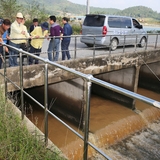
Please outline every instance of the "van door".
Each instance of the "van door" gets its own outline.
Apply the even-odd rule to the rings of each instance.
[[[136,19],[132,19],[132,33],[134,36],[132,39],[133,43],[138,43],[143,35],[142,36],[143,32],[143,28],[142,25],[140,25],[138,21]]]
[[[131,42],[131,29],[132,27],[131,18],[127,17],[115,16],[109,16],[108,19],[108,24],[109,28],[108,29],[108,33],[106,34],[111,35],[113,35],[113,39],[115,37],[118,39],[119,43],[119,45],[123,45],[125,42],[125,45],[129,45]]]
[[[103,31],[105,19],[106,16],[104,15],[94,15],[90,14],[92,15],[86,15],[82,28],[82,33],[81,42],[84,43],[89,46],[89,44],[97,44],[102,45],[103,43],[103,33],[102,33]],[[94,36],[95,34],[95,38]]]
[[[121,30],[123,37],[120,38],[124,38],[122,40],[122,44],[126,43],[124,44],[126,45],[130,45],[132,42],[132,32],[131,31],[132,27],[131,18],[127,17],[121,17],[121,27],[120,25],[121,29]],[[124,39],[125,37],[125,41]]]

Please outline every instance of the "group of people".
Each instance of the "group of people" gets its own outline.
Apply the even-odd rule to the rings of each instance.
[[[45,37],[49,40],[49,44],[47,52],[48,52],[48,59],[51,61],[58,61],[59,57],[59,51],[60,43],[61,41],[62,60],[68,59],[68,61],[71,57],[69,51],[69,46],[71,38],[72,32],[73,34],[72,28],[68,22],[68,18],[64,17],[62,18],[63,28],[56,22],[56,16],[53,15],[49,17],[49,23],[45,22],[40,25],[38,25],[38,20],[37,18],[33,19],[33,25],[31,25],[28,32],[27,28],[24,23],[25,23],[25,17],[21,14],[23,13],[17,13],[15,21],[12,24],[9,19],[4,19],[2,25],[0,25],[0,42],[4,42],[3,39],[6,38],[9,40],[9,45],[17,48],[21,48],[26,51],[26,46],[28,38],[30,47],[29,52],[34,54],[38,56],[40,55],[43,43]],[[18,66],[17,60],[18,52],[13,49],[9,48],[9,52],[7,47],[5,47],[5,51],[9,53],[9,67]],[[34,59],[33,57],[29,56],[29,65],[35,64],[39,64],[38,59]],[[1,68],[3,60],[3,48],[1,44],[0,46],[0,68]],[[6,30],[10,30],[10,34],[8,35]],[[24,62],[24,58],[22,56],[22,62]],[[53,58],[53,53],[55,53],[55,55]],[[50,29],[49,26],[50,23]]]

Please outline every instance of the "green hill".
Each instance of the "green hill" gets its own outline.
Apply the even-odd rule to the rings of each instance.
[[[143,6],[133,6],[135,7],[130,7],[121,11],[117,12],[118,15],[123,15],[135,17],[140,18],[150,18],[159,19],[160,21],[160,13],[158,13],[155,11],[154,11],[150,8]]]
[[[67,0],[38,0],[37,2],[40,6],[44,6],[47,13],[50,14],[63,15],[67,13],[69,14],[76,15],[81,15],[81,16],[86,14],[86,7],[85,5],[81,5],[79,4],[73,3]],[[105,8],[91,7],[90,10],[91,13],[101,13],[110,14],[114,14],[121,10],[114,8]],[[22,4],[26,6],[26,7],[32,3],[34,1],[36,0],[31,0],[24,1],[18,0],[20,4]]]
[[[70,2],[71,1],[65,0],[28,0],[24,1],[18,0],[20,4],[24,4],[27,9],[32,3],[33,5],[33,1],[37,3],[38,5],[43,7],[45,12],[50,15],[52,14],[59,15],[78,15],[82,16],[86,14],[86,6]],[[135,7],[130,7],[123,10],[121,10],[114,8],[106,8],[90,7],[90,13],[97,13],[102,14],[100,13],[107,14],[121,15],[132,16],[138,18],[150,18],[158,20],[160,20],[160,13],[158,13],[150,8],[143,6],[133,6]]]

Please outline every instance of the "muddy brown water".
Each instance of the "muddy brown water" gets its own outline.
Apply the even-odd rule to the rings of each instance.
[[[135,115],[137,115],[137,113],[136,113],[130,109],[124,106],[114,102],[95,95],[91,95],[91,100],[90,109],[91,107],[90,114],[90,132],[93,134],[100,130],[103,130],[106,126],[111,125],[118,121],[125,118],[126,117],[131,117]],[[49,138],[54,144],[60,148],[62,148],[67,145],[79,139],[77,136],[59,122],[56,119],[49,115]],[[44,113],[43,109],[42,109],[36,105],[33,105],[29,111],[27,111],[27,116],[43,133],[44,129]],[[138,90],[139,95],[140,94],[146,96],[155,100],[160,101],[160,94],[155,92],[140,88]],[[138,100],[136,102],[136,107],[140,112],[153,107],[145,103]],[[76,126],[67,120],[60,117],[63,120],[71,127],[83,135],[82,131],[80,130],[78,126]],[[97,156],[96,156],[92,158],[95,159],[103,159],[103,157]],[[110,148],[110,153],[116,149]],[[119,155],[119,153],[117,153],[117,158]],[[127,132],[125,130],[121,132]],[[104,151],[108,154],[106,150]],[[113,156],[115,153],[113,152]],[[73,148],[75,147],[74,145]]]

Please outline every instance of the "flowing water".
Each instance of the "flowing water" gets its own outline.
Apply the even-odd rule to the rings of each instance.
[[[128,137],[128,138],[120,142],[113,146],[106,148],[104,148],[102,149],[105,154],[106,154],[114,160],[160,160],[160,121],[157,121],[148,126],[148,128]],[[91,160],[106,160],[103,157],[98,154],[91,158],[89,159]]]
[[[109,156],[113,159],[118,160],[120,159],[125,160],[159,160],[160,158],[160,122],[158,121],[153,123],[146,128],[135,134],[130,135],[126,140],[120,141],[115,145],[111,145],[111,147],[102,147],[101,149]],[[130,117],[138,115],[130,109],[126,107],[112,101],[99,97],[95,95],[92,95],[91,98],[90,124],[90,132],[93,134],[109,125],[114,125],[114,123],[121,120]],[[75,141],[79,138],[73,134],[73,133],[54,118],[49,115],[49,137],[52,142],[57,146],[61,148],[69,144],[74,141]],[[41,108],[34,104],[35,103],[30,102],[32,105],[31,109],[27,111],[27,116],[39,129],[43,131],[44,125],[44,112]],[[160,94],[150,91],[145,89],[139,88],[138,93],[159,101],[160,99]],[[140,112],[153,107],[143,102],[136,101],[136,109]],[[59,117],[69,125],[76,130],[81,134],[83,134],[79,128],[79,126],[76,126],[61,117]],[[103,160],[104,158],[97,154],[89,159],[93,160]],[[30,90],[35,96],[38,91],[39,94],[39,88],[37,89]],[[124,126],[124,130],[121,130],[122,134],[127,134],[127,130]],[[139,127],[139,123],[136,127]]]

